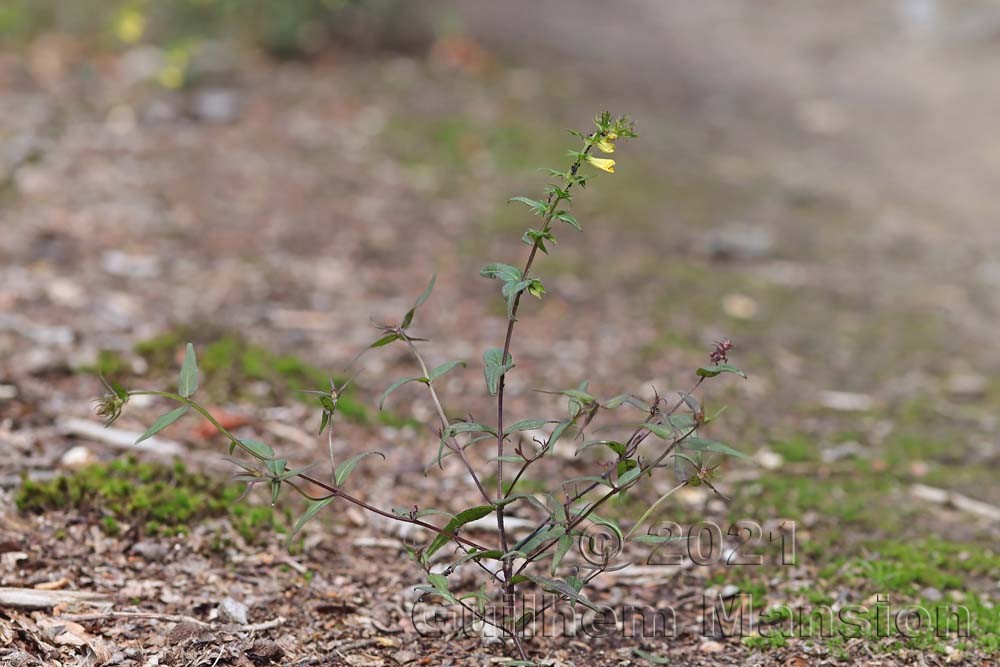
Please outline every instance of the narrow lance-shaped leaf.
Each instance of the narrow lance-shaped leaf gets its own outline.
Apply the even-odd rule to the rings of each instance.
[[[516,432],[530,430],[536,430],[540,428],[551,421],[542,419],[529,419],[516,422],[505,429],[505,435],[506,435]]]
[[[595,611],[601,611],[596,605],[580,594],[578,590],[573,585],[566,581],[535,575],[524,575],[529,579],[541,587],[544,591],[549,592],[558,593],[566,597],[574,603],[579,603]]]
[[[533,213],[539,215],[544,214],[547,208],[545,203],[522,196],[516,196],[509,199],[508,202],[516,202],[524,204],[532,209]]]
[[[197,364],[195,352],[193,345],[189,342],[186,346],[185,357],[181,369],[179,379],[179,388],[178,393],[183,397],[187,398],[194,394],[198,387],[199,381],[199,370]]]
[[[434,274],[429,283],[422,293],[419,296],[414,305],[405,315],[400,328],[405,329],[409,327],[412,321],[416,311],[429,297],[432,291],[436,281],[436,274]]]
[[[550,574],[555,575],[562,560],[569,551],[573,543],[573,539],[571,535],[567,534],[559,538],[556,550],[554,554],[550,569]]]
[[[499,382],[500,378],[508,371],[514,367],[510,353],[503,361],[503,350],[498,348],[490,348],[484,352],[483,358],[484,362],[484,375],[488,390],[491,396],[495,396],[498,392]]]
[[[307,522],[313,518],[319,511],[334,500],[334,495],[320,500],[315,500],[309,501],[307,508],[297,521],[287,539],[286,540],[286,548],[290,545],[295,536],[300,532]]]
[[[428,375],[428,380],[433,381],[448,373],[456,367],[459,366],[465,367],[466,363],[463,361],[451,361],[440,365],[431,370]]]
[[[274,450],[267,444],[258,440],[246,438],[240,440],[245,449],[256,457],[266,460],[271,460],[274,458],[275,454]]]
[[[188,406],[182,406],[160,417],[137,439],[135,444],[138,444],[158,433],[181,418],[188,410]]]
[[[731,373],[736,374],[745,379],[747,379],[746,374],[738,368],[729,364],[717,364],[712,366],[700,368],[696,371],[697,375],[703,377],[714,377],[724,373]]]
[[[390,394],[402,386],[408,383],[418,381],[424,381],[427,379],[420,377],[411,377],[398,380],[392,383],[381,395],[378,402],[378,409],[382,410],[385,401]]]
[[[491,263],[480,269],[480,275],[487,278],[497,278],[504,282],[517,281],[521,279],[522,275],[521,270],[513,266],[502,263]]]
[[[463,511],[454,516],[443,528],[444,532],[455,533],[461,526],[484,517],[488,515],[494,511],[494,507],[489,505],[483,505],[470,508]],[[446,535],[438,534],[432,542],[423,553],[423,558],[425,562],[437,551],[448,543],[451,538]]]
[[[341,464],[336,468],[334,476],[335,482],[338,487],[342,485],[361,460],[369,456],[377,455],[383,459],[386,457],[381,452],[375,451],[367,451],[353,456],[349,459]]]
[[[401,339],[400,335],[396,333],[389,333],[384,335],[371,344],[368,349],[378,348],[389,344],[397,340]]]
[[[723,443],[717,441],[696,437],[689,437],[681,442],[680,446],[686,449],[697,451],[705,451],[718,453],[739,458],[750,461],[754,461],[751,457]]]

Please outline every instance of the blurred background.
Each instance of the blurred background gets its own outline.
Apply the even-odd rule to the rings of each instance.
[[[633,115],[640,137],[619,147],[617,174],[599,176],[574,205],[586,233],[558,230],[559,246],[537,266],[550,294],[524,308],[514,348],[519,370],[510,380],[514,407],[535,405],[534,388],[566,388],[588,378],[599,395],[683,389],[718,337],[729,336],[749,382],[721,378],[707,386],[708,407],[729,406],[714,435],[757,457],[759,468],[726,467],[720,483],[731,504],[692,488],[669,518],[712,516],[799,521],[810,584],[834,600],[846,589],[888,585],[917,600],[978,590],[986,606],[998,593],[1000,415],[1000,206],[995,191],[1000,178],[1000,6],[989,0],[609,2],[318,0],[6,0],[0,7],[0,433],[4,472],[55,470],[76,438],[62,420],[89,418],[97,369],[132,386],[169,383],[183,340],[197,341],[215,403],[250,424],[266,419],[311,430],[316,409],[297,402],[291,390],[320,386],[377,335],[368,321],[395,322],[435,271],[438,288],[417,322],[433,364],[463,357],[471,366],[442,384],[457,413],[487,409],[478,364],[482,350],[501,342],[504,310],[494,285],[475,276],[485,261],[521,262],[520,233],[533,222],[506,198],[538,195],[544,182],[536,167],[561,167],[572,141],[565,128],[587,129],[596,111]],[[395,475],[412,475],[415,498],[451,491],[407,469],[407,450],[433,454],[434,436],[414,423],[433,414],[423,395],[410,386],[393,395],[387,415],[366,407],[392,380],[412,373],[404,353],[391,347],[362,359],[353,418],[338,444],[345,452],[376,439]],[[728,571],[708,583],[752,585],[753,575]],[[140,429],[151,409],[133,411],[119,424]],[[900,565],[871,572],[873,553]],[[771,587],[766,594],[785,600],[799,589]],[[192,428],[178,436],[209,450]]]

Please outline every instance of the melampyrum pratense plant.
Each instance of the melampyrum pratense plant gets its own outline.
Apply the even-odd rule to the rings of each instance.
[[[566,170],[546,170],[552,178],[540,200],[519,196],[511,200],[525,205],[540,221],[539,227],[526,230],[520,240],[529,247],[522,267],[490,262],[480,272],[483,277],[500,281],[508,319],[501,347],[487,349],[482,355],[486,391],[495,399],[495,415],[482,421],[450,420],[435,387],[438,379],[466,363],[454,360],[429,368],[410,329],[417,311],[432,293],[434,278],[396,325],[383,326],[369,350],[397,344],[407,347],[420,374],[394,381],[381,395],[379,408],[391,392],[411,381],[425,385],[436,412],[434,429],[441,439],[427,472],[453,456],[481,495],[481,504],[452,510],[384,509],[359,496],[349,485],[350,474],[365,457],[383,455],[368,451],[334,465],[331,449],[330,474],[322,477],[311,472],[319,464],[295,470],[266,443],[234,435],[193,397],[200,381],[194,348],[188,343],[177,391],[127,390],[116,383],[104,381],[108,391],[97,409],[110,425],[132,395],[158,396],[180,405],[156,420],[138,440],[146,440],[192,411],[211,422],[229,441],[229,455],[239,450],[243,458],[227,458],[241,470],[233,478],[247,484],[247,490],[258,484],[268,486],[273,504],[285,486],[305,497],[309,505],[295,525],[290,540],[316,513],[338,500],[399,522],[416,525],[434,535],[427,544],[408,546],[412,558],[427,573],[425,590],[491,628],[517,653],[511,664],[531,664],[524,643],[525,632],[546,607],[559,601],[595,608],[583,591],[591,580],[613,567],[611,560],[617,551],[583,559],[570,553],[574,544],[587,539],[587,526],[601,525],[620,545],[630,541],[652,543],[669,538],[637,531],[668,496],[687,485],[711,485],[718,468],[705,458],[714,455],[747,457],[724,444],[698,435],[711,420],[693,395],[706,379],[725,373],[744,375],[728,363],[729,340],[716,343],[706,366],[696,370],[692,387],[671,400],[657,394],[650,403],[629,392],[603,400],[588,392],[588,383],[557,392],[568,399],[568,413],[550,418],[510,419],[505,409],[505,378],[515,367],[512,346],[518,312],[524,293],[541,299],[546,289],[531,273],[536,260],[556,243],[556,224],[583,230],[566,208],[595,175],[584,171],[585,165],[613,175],[616,161],[594,153],[613,154],[617,142],[636,137],[631,120],[604,112],[595,119],[596,130],[588,133],[571,132],[581,141],[578,149],[569,151],[570,163]],[[560,480],[545,494],[523,492],[527,472],[568,440],[578,440],[576,455],[587,450],[602,452],[606,460],[592,462],[592,474]],[[596,513],[602,506],[666,469],[673,472],[675,484],[627,527]],[[320,432],[332,433],[343,386],[330,381],[330,388],[314,392],[321,407]],[[615,417],[616,438],[586,439],[586,432],[600,415],[624,409],[641,411],[642,417]],[[460,567],[475,568],[484,584],[473,591],[454,590],[448,578]],[[462,535],[463,525],[495,515],[495,533],[489,540]],[[504,521],[514,514],[538,516],[536,528],[516,539]],[[549,602],[537,608],[518,609],[518,593],[533,586],[548,594]],[[447,515],[447,520],[430,520],[434,515]],[[483,481],[495,477],[491,489]],[[531,432],[546,435],[528,439]],[[491,602],[498,601],[499,615]]]

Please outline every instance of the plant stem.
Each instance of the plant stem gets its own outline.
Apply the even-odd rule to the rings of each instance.
[[[504,413],[505,373],[499,377],[497,395],[497,503],[504,499],[503,481],[505,436],[504,431]],[[523,291],[515,296],[508,321],[500,364],[507,364],[509,356],[516,317]],[[504,582],[504,597],[511,616],[513,616],[515,587],[512,581],[513,564],[511,558],[505,558],[503,562]],[[504,505],[498,503],[496,511],[501,551],[505,554],[509,552],[509,543],[504,521]],[[542,232],[547,232],[562,197],[550,192],[548,197]],[[570,172],[571,178],[576,175],[584,158],[591,149],[597,133],[591,133],[585,140],[584,150],[571,167]],[[536,239],[532,245],[521,275],[521,280],[526,280],[538,251],[541,239]],[[523,649],[520,645],[515,628],[513,634],[518,650],[524,655]],[[567,193],[573,184],[571,179],[566,188]]]
[[[424,360],[411,339],[405,338],[406,342],[419,365],[424,377],[429,379],[426,384],[440,421],[442,429],[447,429],[449,425],[448,419],[431,381],[427,367]],[[464,450],[453,437],[448,439],[448,445],[460,458],[476,486],[488,504],[492,505],[494,501],[484,488],[478,475],[469,460]]]
[[[456,534],[415,518],[407,517],[383,510],[347,493],[340,489],[304,473],[295,476],[328,492],[330,496],[336,496],[369,511],[389,519],[403,523],[407,523],[421,527],[471,547],[484,551],[489,549],[485,546]],[[128,395],[147,395],[167,398],[193,409],[208,421],[233,444],[260,461],[265,460],[247,448],[240,440],[213,417],[209,411],[195,401],[172,392],[158,391],[130,391]]]

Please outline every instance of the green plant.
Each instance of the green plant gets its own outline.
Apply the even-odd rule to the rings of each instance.
[[[432,294],[434,277],[397,324],[379,326],[380,335],[367,349],[374,350],[393,344],[406,347],[420,373],[394,381],[379,398],[379,409],[394,391],[411,382],[425,385],[434,409],[441,441],[429,468],[443,469],[446,458],[458,461],[482,497],[481,504],[452,511],[432,509],[384,509],[346,490],[350,475],[364,459],[383,454],[366,451],[334,466],[329,482],[310,473],[312,468],[292,469],[264,442],[238,437],[224,428],[206,408],[192,398],[200,381],[194,346],[188,343],[177,391],[129,390],[110,382],[98,413],[114,422],[131,396],[144,395],[168,398],[180,406],[157,419],[138,440],[146,440],[190,412],[199,413],[230,440],[230,455],[239,449],[246,457],[229,459],[242,470],[234,478],[247,484],[247,491],[259,484],[268,487],[273,504],[285,485],[304,496],[310,502],[288,539],[323,508],[339,499],[390,519],[419,526],[435,535],[429,543],[409,550],[428,578],[425,593],[463,609],[480,622],[495,627],[518,655],[513,664],[531,664],[522,638],[531,622],[559,600],[598,610],[582,591],[587,583],[612,567],[612,560],[626,542],[657,544],[670,538],[639,531],[665,500],[686,485],[705,485],[715,491],[716,455],[748,458],[741,452],[699,434],[712,420],[694,394],[707,379],[730,373],[746,377],[727,361],[732,342],[717,342],[705,367],[697,369],[692,387],[671,400],[657,394],[650,403],[628,392],[603,400],[588,391],[588,383],[547,393],[566,397],[569,412],[552,418],[510,419],[505,406],[506,376],[516,367],[512,351],[517,317],[525,294],[541,299],[547,290],[531,269],[556,244],[556,223],[583,230],[567,207],[593,177],[584,166],[614,174],[616,161],[593,154],[615,152],[615,142],[636,137],[630,120],[604,113],[595,119],[596,130],[589,133],[572,132],[581,142],[566,170],[546,170],[552,178],[541,201],[518,195],[509,200],[524,205],[542,221],[539,227],[526,230],[520,239],[529,249],[522,268],[494,261],[481,270],[482,277],[500,280],[507,321],[502,346],[483,352],[483,373],[487,391],[496,403],[493,420],[450,419],[435,385],[441,376],[467,365],[459,359],[429,367],[411,330],[417,311]],[[673,471],[677,482],[624,529],[617,521],[595,514],[603,506],[663,470]],[[575,453],[594,473],[558,481],[542,494],[527,473],[572,438],[581,441]],[[330,389],[310,392],[322,406],[320,432],[331,433],[347,383],[330,381]],[[589,544],[593,525],[607,531],[618,547],[590,552],[581,559],[569,555],[574,543]],[[462,566],[479,568],[487,585],[475,590],[453,590],[449,576]],[[496,517],[495,541],[478,541],[462,535],[463,526],[489,516]],[[506,521],[513,511],[536,513],[539,522],[527,536],[515,540]],[[615,417],[605,430],[621,435],[590,440],[586,436],[606,414],[638,409],[642,417]],[[551,596],[541,607],[518,610],[518,591],[537,588]],[[449,544],[458,553],[443,569],[435,558]],[[304,481],[323,491],[313,496],[302,487]],[[500,601],[499,615],[486,609],[497,597]],[[448,518],[435,524],[429,518],[437,514]]]

